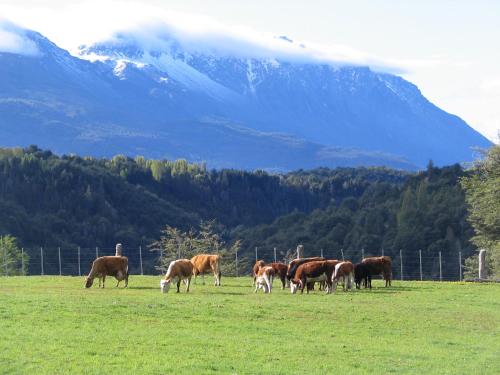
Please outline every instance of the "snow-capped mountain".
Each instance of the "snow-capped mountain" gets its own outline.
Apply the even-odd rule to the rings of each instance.
[[[116,153],[207,161],[213,167],[287,169],[345,165],[385,165],[403,168],[422,167],[431,159],[439,165],[472,160],[472,146],[488,147],[491,143],[460,119],[441,110],[425,99],[416,86],[395,75],[376,72],[367,67],[338,65],[319,61],[306,61],[266,56],[252,57],[250,51],[243,55],[202,48],[190,48],[166,34],[154,45],[146,45],[128,34],[118,34],[111,40],[80,48],[78,57],[72,56],[36,32],[23,30],[23,36],[35,44],[39,53],[28,55],[0,51],[0,125],[1,147],[34,143],[58,151],[108,156]],[[294,43],[289,38],[281,37],[282,43]]]

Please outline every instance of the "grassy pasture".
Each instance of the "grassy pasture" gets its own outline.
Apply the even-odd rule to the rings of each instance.
[[[288,374],[500,374],[500,285],[423,282],[394,282],[392,288],[383,288],[380,281],[374,282],[376,289],[329,295],[318,292],[307,295],[291,295],[289,291],[280,291],[277,281],[272,295],[254,294],[250,278],[223,278],[223,287],[212,287],[210,277],[206,286],[193,285],[191,292],[178,294],[173,289],[166,296],[159,292],[159,277],[131,276],[129,289],[114,288],[110,278],[106,289],[83,289],[83,277],[0,277],[0,374]]]

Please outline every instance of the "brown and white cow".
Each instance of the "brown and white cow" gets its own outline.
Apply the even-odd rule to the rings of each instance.
[[[254,265],[253,268],[252,272],[253,278],[253,284],[255,287],[256,278],[260,268],[263,267],[264,267],[265,263],[263,260],[257,260]]]
[[[221,285],[220,281],[221,277],[220,266],[220,255],[203,254],[199,254],[191,258],[190,260],[193,265],[193,274],[196,282],[197,275],[202,274],[202,280],[205,285],[204,277],[205,273],[213,272],[215,280],[214,285],[219,286]]]
[[[349,261],[343,261],[336,264],[334,273],[332,276],[332,291],[335,292],[337,287],[338,282],[342,280],[343,282],[343,290],[345,291],[352,290],[353,283],[354,279],[354,265]]]
[[[320,257],[311,257],[309,258],[298,258],[293,260],[289,263],[286,276],[288,280],[290,280],[294,278],[297,270],[299,266],[305,263],[313,261],[323,261],[327,259]]]
[[[177,294],[180,290],[180,285],[181,281],[184,281],[186,286],[186,292],[189,292],[190,283],[193,272],[193,265],[189,259],[180,259],[171,262],[166,273],[164,278],[160,282],[161,293],[167,293],[169,290],[172,282],[177,283]]]
[[[271,293],[273,280],[274,276],[274,271],[273,267],[269,266],[265,266],[260,268],[258,272],[256,277],[255,288],[255,293],[257,292],[260,287],[264,290],[264,293]]]
[[[329,291],[331,287],[331,279],[334,267],[330,262],[322,260],[324,261],[312,261],[301,264],[297,269],[294,277],[290,281],[291,294],[295,294],[299,288],[302,294],[305,287],[307,286],[307,293],[309,293],[310,285],[316,282],[325,282]]]
[[[363,259],[362,263],[366,265],[366,269],[370,276],[378,275],[382,275],[385,282],[385,286],[391,286],[392,272],[392,259],[388,256],[380,256],[378,257],[368,257]],[[371,289],[371,282],[370,287]]]
[[[99,287],[101,287],[101,279],[102,281],[102,289],[104,287],[106,276],[114,276],[118,281],[116,286],[119,286],[120,281],[125,280],[125,287],[128,287],[128,279],[129,275],[128,270],[128,258],[121,256],[103,256],[94,260],[90,271],[85,280],[85,287],[88,288],[92,286],[94,278],[99,278]]]

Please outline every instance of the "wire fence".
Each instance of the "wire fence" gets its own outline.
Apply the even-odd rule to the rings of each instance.
[[[29,275],[57,275],[82,276],[87,274],[90,270],[92,263],[97,257],[107,255],[115,255],[115,247],[70,248],[50,247],[22,248],[22,255],[18,261],[17,269],[22,270],[22,274]],[[421,251],[413,252],[401,250],[391,254],[392,262],[393,279],[410,280],[463,281],[463,266],[462,252],[450,253]],[[246,251],[224,256],[221,265],[224,272],[227,276],[241,276],[250,274],[253,265],[256,260],[263,260],[267,263],[274,262],[288,262],[296,256],[296,252],[291,250],[284,250],[277,248],[255,247],[253,252]],[[140,246],[123,248],[123,255],[128,257],[130,274],[149,275],[158,275],[162,272],[157,268],[162,253],[151,251]],[[303,257],[319,256],[329,259],[349,260],[355,263],[360,262],[364,257],[384,255],[383,252],[376,253],[364,250],[352,251],[325,249],[313,250],[304,250]],[[0,275],[9,275],[7,262],[13,262],[2,256],[0,251]],[[179,253],[179,258],[184,257]],[[29,257],[29,261],[24,260]]]

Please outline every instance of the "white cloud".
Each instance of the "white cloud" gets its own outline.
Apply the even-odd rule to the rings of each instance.
[[[229,25],[220,23],[213,19],[204,15],[178,12],[141,3],[110,0],[100,1],[92,0],[79,3],[61,4],[60,8],[5,6],[4,11],[13,21],[42,33],[62,47],[76,54],[80,44],[89,45],[97,41],[126,39],[133,40],[146,50],[168,48],[168,39],[175,38],[188,50],[199,52],[215,51],[220,54],[234,55],[243,57],[272,58],[302,62],[328,63],[336,65],[356,65],[369,66],[375,70],[399,74],[419,67],[446,63],[442,59],[412,60],[388,59],[363,52],[344,45],[334,44],[325,45],[306,41],[295,41],[291,43],[266,32],[259,32],[241,25]]]
[[[16,26],[9,21],[0,19],[0,52],[14,53],[23,55],[34,56],[39,54],[38,48],[34,42],[27,37],[24,30]]]

